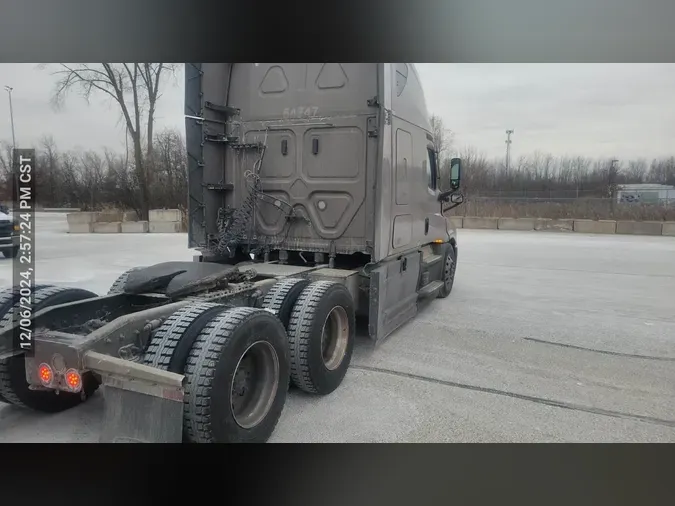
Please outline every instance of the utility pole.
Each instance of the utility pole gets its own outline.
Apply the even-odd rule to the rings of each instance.
[[[7,85],[3,88],[8,92],[9,99],[10,115],[11,126],[12,132],[12,146],[13,152],[16,148],[16,142],[14,124],[13,113],[12,94],[13,88]]]
[[[512,142],[511,139],[511,135],[513,134],[514,130],[510,129],[512,130],[506,130],[507,138],[505,142],[506,142],[506,158],[505,165],[507,174],[508,174],[510,166],[510,150]]]

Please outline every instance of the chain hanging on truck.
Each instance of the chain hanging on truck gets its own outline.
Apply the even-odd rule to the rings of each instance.
[[[261,190],[259,181],[254,183],[254,187],[247,197],[237,209],[220,209],[218,219],[219,230],[218,241],[215,248],[216,252],[221,255],[229,254],[232,257],[237,246],[243,242],[246,237],[246,231],[253,218],[254,208],[255,201],[257,197],[257,191]]]
[[[249,194],[237,209],[220,209],[218,215],[218,226],[219,230],[218,239],[215,249],[216,254],[233,256],[238,245],[248,238],[249,244],[252,240],[254,216],[256,200],[263,194],[262,185],[259,175],[259,171],[263,161],[266,149],[267,131],[265,137],[265,142],[252,144],[260,150],[260,157],[254,162],[253,170],[245,172],[244,177],[253,183],[249,185]],[[227,147],[235,147],[229,143]]]

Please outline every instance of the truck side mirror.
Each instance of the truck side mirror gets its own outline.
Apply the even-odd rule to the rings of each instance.
[[[452,158],[450,165],[451,165],[450,170],[450,184],[452,189],[456,190],[460,187],[461,173],[461,158]]]

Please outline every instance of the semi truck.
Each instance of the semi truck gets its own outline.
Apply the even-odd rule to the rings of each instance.
[[[444,212],[462,203],[460,158],[452,158],[446,188],[442,188],[437,152],[420,79],[412,63],[186,63],[185,68],[185,120],[188,161],[188,247],[198,252],[192,262],[167,262],[132,269],[121,274],[104,296],[79,288],[35,284],[30,293],[18,285],[0,292],[0,402],[49,413],[70,409],[87,400],[102,384],[105,408],[100,442],[181,442],[204,443],[266,442],[273,433],[291,386],[317,396],[329,395],[340,386],[348,369],[355,342],[357,317],[367,323],[367,337],[378,343],[414,316],[423,302],[451,295],[458,258],[457,232]],[[26,303],[32,308],[30,353],[17,346]]]

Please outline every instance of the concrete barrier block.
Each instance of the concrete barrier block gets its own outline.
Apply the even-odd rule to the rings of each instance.
[[[98,223],[112,223],[121,222],[123,218],[123,212],[101,212],[97,214],[96,221]]]
[[[81,224],[94,223],[96,220],[98,213],[94,212],[78,212],[74,213],[67,213],[67,223],[70,225],[77,225]]]
[[[614,234],[616,231],[616,221],[612,220],[574,220],[574,232],[600,234]]]
[[[121,222],[121,233],[147,233],[149,230],[149,222],[145,221],[130,221],[126,222]]]
[[[121,233],[121,222],[98,222],[93,225],[93,229],[94,233]]]
[[[463,217],[459,216],[450,216],[448,218],[452,225],[457,229],[463,228]]]
[[[127,211],[122,214],[122,221],[125,222],[134,222],[138,221],[138,216],[136,212],[134,211]]]
[[[499,218],[498,223],[498,228],[501,230],[512,230],[525,231],[534,230],[535,218]]]
[[[68,224],[68,232],[72,234],[85,233],[92,233],[94,224],[92,223],[77,223],[73,224]]]
[[[662,231],[662,235],[665,236],[675,236],[675,222],[664,222],[663,224]]]
[[[149,224],[149,233],[179,233],[181,230],[181,222],[167,222],[163,221],[153,222],[151,221]]]
[[[474,217],[463,217],[463,228],[468,229],[498,229],[498,224],[499,218],[495,218],[489,217],[490,218]]]
[[[619,234],[642,235],[662,235],[663,222],[651,221],[617,221],[616,228],[616,233]]]
[[[570,219],[556,219],[536,218],[534,226],[534,230],[539,231],[549,231],[572,232],[574,229],[574,220]]]
[[[160,209],[156,210],[149,210],[149,220],[152,224],[152,222],[180,222],[182,218],[181,215],[181,211],[177,209]]]

